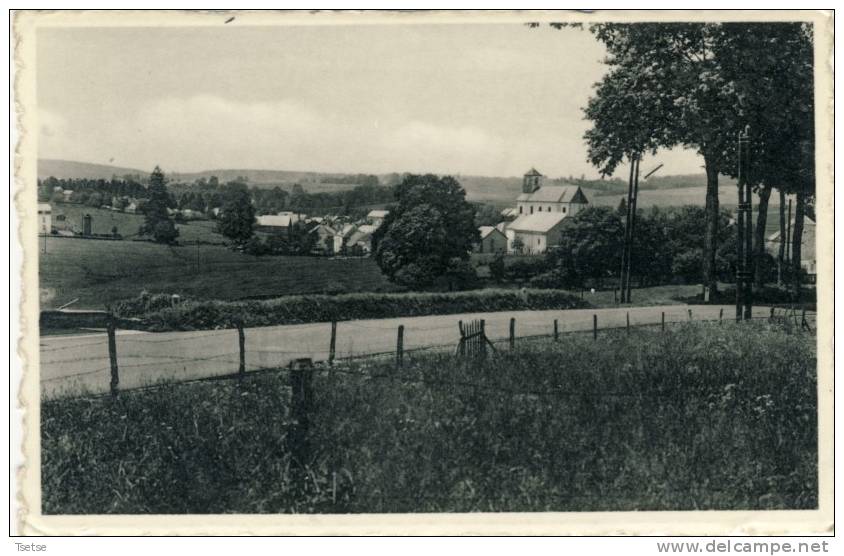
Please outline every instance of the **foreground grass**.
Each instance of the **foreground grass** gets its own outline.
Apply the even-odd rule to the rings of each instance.
[[[691,322],[666,331],[637,330],[630,335],[603,332],[596,343],[588,335],[570,334],[556,343],[547,340],[520,343],[515,354],[504,353],[475,365],[465,365],[446,354],[409,357],[400,371],[390,361],[349,364],[315,371],[307,468],[297,473],[287,446],[291,425],[289,373],[282,371],[250,376],[239,385],[234,381],[200,382],[125,393],[115,400],[107,398],[51,401],[42,405],[42,496],[44,513],[396,512],[754,509],[815,508],[817,503],[816,379],[814,337],[765,323],[709,325]]]

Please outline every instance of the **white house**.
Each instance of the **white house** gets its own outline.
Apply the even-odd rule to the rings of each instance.
[[[372,235],[378,227],[374,225],[360,225],[350,234],[346,240],[346,247],[354,252],[356,251],[362,254],[369,254],[372,250]]]
[[[506,229],[508,252],[523,254],[540,254],[546,252],[549,246],[553,246],[559,243],[562,236],[561,232],[564,220],[568,215],[558,212],[537,212],[533,214],[521,216],[509,224]]]
[[[341,227],[335,227],[335,230],[333,248],[334,253],[341,253],[346,243],[347,238],[356,230],[357,226],[353,224],[346,224]]]
[[[377,229],[383,222],[383,221],[390,212],[387,210],[373,210],[368,213],[366,218],[370,225],[374,225]]]
[[[256,229],[259,231],[274,233],[287,233],[292,225],[305,221],[305,215],[286,211],[273,215],[262,215],[257,217]]]
[[[52,227],[52,208],[50,204],[46,203],[38,203],[38,216],[39,234],[47,234],[51,233]]]

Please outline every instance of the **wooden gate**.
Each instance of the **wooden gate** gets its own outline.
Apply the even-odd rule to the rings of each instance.
[[[458,322],[460,338],[455,355],[462,357],[476,359],[482,359],[486,357],[488,347],[495,351],[495,348],[485,335],[485,321],[483,319],[472,321],[468,323]]]

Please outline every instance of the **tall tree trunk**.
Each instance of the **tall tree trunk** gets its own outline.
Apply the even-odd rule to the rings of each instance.
[[[801,252],[805,210],[805,194],[802,188],[796,194],[795,220],[793,229],[791,255],[792,271],[792,289],[795,301],[800,301],[801,285]]]
[[[755,283],[759,289],[764,285],[764,274],[765,269],[762,261],[765,254],[765,233],[769,200],[772,190],[770,186],[764,186],[759,189],[758,193],[759,197],[758,210],[755,232],[755,256],[753,257],[754,275]]]
[[[787,239],[786,234],[786,217],[785,213],[786,195],[784,190],[781,186],[779,189],[779,225],[780,233],[779,240],[777,285],[781,286],[783,282],[783,276],[785,269],[785,251]]]
[[[711,295],[717,292],[716,256],[719,213],[718,182],[718,169],[711,156],[705,154],[704,159],[707,178],[706,201],[706,224],[704,237],[703,254],[703,292],[704,300],[707,301],[707,292]]]

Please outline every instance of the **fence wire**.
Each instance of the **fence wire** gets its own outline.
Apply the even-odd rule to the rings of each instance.
[[[117,372],[124,369],[142,369],[159,366],[165,369],[197,363],[217,362],[233,367],[243,363],[242,372],[226,372],[224,368],[217,373],[204,369],[206,376],[164,377],[157,386],[196,381],[206,379],[217,380],[272,370],[281,371],[283,365],[293,359],[305,357],[316,362],[344,361],[348,362],[397,356],[396,348],[355,352],[352,345],[347,353],[331,348],[316,348],[288,349],[272,347],[250,347],[247,343],[242,354],[235,348],[217,354],[198,357],[188,357],[178,354],[156,353],[121,353],[120,345],[155,346],[194,339],[200,341],[226,336],[237,338],[237,329],[232,328],[209,333],[202,331],[179,333],[191,335],[162,338],[148,338],[146,334],[117,336]],[[732,318],[694,318],[693,312],[688,319],[677,319],[654,322],[632,322],[618,325],[571,329],[554,328],[553,321],[547,324],[537,323],[515,324],[515,334],[512,338],[505,332],[488,338],[491,343],[499,345],[518,340],[534,340],[560,337],[575,334],[591,334],[709,322],[737,322]],[[83,349],[88,353],[93,346],[101,346],[107,351],[102,355],[43,360],[42,365],[62,366],[72,364],[109,360],[106,338],[104,334],[101,341],[42,348],[42,353],[60,353],[66,351]],[[796,326],[813,331],[813,313],[798,314],[794,309],[786,308],[778,314],[775,309],[773,313],[753,315],[752,320],[793,321]],[[53,384],[65,381],[72,383],[84,377],[113,370],[111,365],[43,378],[42,384]],[[409,355],[453,351],[459,339],[456,334],[453,340],[402,349],[401,354]],[[405,338],[416,332],[445,331],[456,331],[453,323],[434,326],[406,327]],[[391,331],[396,330],[396,326],[377,326],[349,321],[339,321],[337,329],[349,327],[360,329]],[[563,395],[552,390],[522,390],[509,393],[525,395]],[[457,387],[490,388],[489,384],[458,382],[449,382],[442,385]],[[271,364],[253,362],[256,354],[262,360],[268,356],[280,356],[280,360]],[[369,375],[372,379],[387,378],[397,381],[396,375]],[[432,384],[428,381],[404,378],[410,384]],[[314,323],[307,328],[327,328],[331,323]],[[348,370],[329,367],[333,373],[349,374]],[[104,389],[107,384],[88,384],[96,390]],[[155,359],[147,362],[125,363],[137,359]],[[127,389],[157,387],[145,385],[134,385]],[[501,322],[495,328],[503,328],[507,323]],[[80,397],[67,394],[55,397]],[[621,317],[616,314],[612,320],[617,320]],[[80,394],[85,397],[91,394]]]

